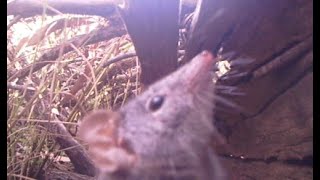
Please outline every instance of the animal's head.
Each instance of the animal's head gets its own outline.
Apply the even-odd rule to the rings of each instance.
[[[214,130],[212,124],[212,115],[214,92],[211,71],[214,61],[213,57],[209,52],[204,51],[193,59],[193,60],[173,73],[152,85],[142,94],[131,101],[117,112],[109,112],[101,110],[93,112],[86,117],[80,127],[80,137],[89,143],[89,152],[98,168],[107,172],[112,172],[122,169],[127,169],[137,164],[150,163],[158,163],[150,161],[153,159],[158,159],[160,164],[161,158],[167,162],[166,156],[172,159],[175,155],[179,160],[179,153],[183,159],[186,156],[197,156],[193,151],[194,148],[206,147]]]

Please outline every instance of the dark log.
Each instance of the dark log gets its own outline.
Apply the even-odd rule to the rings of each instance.
[[[220,103],[216,106],[225,110],[216,112],[216,122],[223,123],[222,129],[227,139],[227,146],[218,148],[218,153],[226,157],[232,155],[239,159],[227,158],[230,173],[236,170],[236,179],[276,179],[312,179],[312,162],[307,162],[303,166],[284,163],[293,161],[304,164],[306,158],[313,158],[313,112],[312,107],[313,85],[312,81],[313,77],[312,69],[313,65],[313,30],[312,1],[307,0],[281,1],[270,0],[266,1],[246,0],[241,1],[233,0],[201,0],[197,7],[191,30],[190,38],[186,50],[184,61],[188,61],[202,50],[207,49],[217,53],[222,48],[222,54],[230,52],[236,52],[236,57],[230,59],[231,63],[238,61],[238,65],[232,66],[231,71],[217,82],[217,85],[233,86],[241,90],[244,96],[237,96],[219,93],[219,96],[240,106],[243,111],[228,107]],[[250,63],[243,63],[240,68],[241,59],[252,58]],[[269,159],[275,160],[267,169]],[[257,161],[242,161],[241,157]]]
[[[173,71],[177,68],[177,56],[178,34],[179,8],[179,0],[173,0],[168,1],[164,0],[127,0],[124,8],[121,9],[121,14],[124,20],[129,34],[134,44],[136,52],[141,64],[142,73],[141,76],[141,83],[145,85],[149,85],[155,81]]]

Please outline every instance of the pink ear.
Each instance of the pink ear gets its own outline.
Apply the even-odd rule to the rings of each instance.
[[[112,145],[117,138],[117,132],[116,134],[119,118],[118,113],[113,112],[104,110],[97,110],[88,114],[82,121],[80,125],[79,132],[78,136],[87,143],[92,144],[90,143],[94,143],[98,141],[109,141]]]
[[[117,131],[120,118],[119,113],[103,110],[97,110],[87,115],[83,120],[80,125],[79,132],[78,136],[83,140],[89,145],[88,153],[95,165],[99,169],[103,172],[112,173],[120,169],[126,169],[132,166],[135,160],[135,156],[125,148],[121,146],[120,141],[118,137]]]

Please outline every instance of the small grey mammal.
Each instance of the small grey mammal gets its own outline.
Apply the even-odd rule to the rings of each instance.
[[[115,112],[100,110],[94,111],[85,117],[80,126],[79,135],[89,146],[88,152],[98,170],[97,171],[97,178],[100,180],[131,180],[222,180],[226,179],[226,174],[222,166],[210,145],[213,137],[218,134],[212,123],[214,103],[214,85],[212,79],[212,72],[214,61],[213,55],[207,51],[203,51],[188,63],[180,68],[176,71],[150,86],[146,91]]]

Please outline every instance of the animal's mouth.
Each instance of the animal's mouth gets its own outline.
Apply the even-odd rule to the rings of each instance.
[[[129,154],[130,154],[134,155],[135,153],[128,140],[127,140],[123,138],[118,138],[117,141],[117,147],[118,147],[124,150]]]

